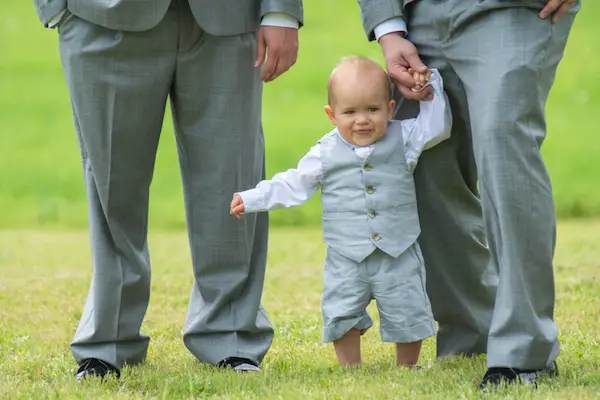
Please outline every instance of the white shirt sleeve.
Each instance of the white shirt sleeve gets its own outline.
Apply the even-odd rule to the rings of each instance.
[[[64,10],[62,11],[50,19],[50,20],[47,25],[49,29],[50,28],[55,28],[56,26],[60,21],[62,17],[66,10]]]
[[[322,167],[320,145],[316,144],[309,151],[299,162],[297,168],[276,174],[271,180],[263,180],[253,189],[248,190],[236,193],[241,197],[244,203],[245,213],[265,211],[298,206],[304,203],[309,199],[317,192],[321,185],[322,179]]]
[[[432,68],[431,85],[433,89],[434,98],[430,101],[421,101],[419,115],[415,118],[402,121],[402,129],[405,141],[406,157],[410,172],[413,172],[416,167],[419,158],[422,152],[431,148],[450,137],[452,124],[452,115],[447,96],[443,89],[443,81],[438,71]]]
[[[399,17],[395,17],[387,20],[378,25],[374,29],[374,34],[377,41],[379,38],[389,33],[396,32],[402,32],[407,33],[407,27],[406,23],[403,19]]]
[[[284,13],[274,12],[266,13],[263,17],[261,21],[261,26],[274,26],[292,28],[299,29],[299,24],[297,19],[291,15]]]

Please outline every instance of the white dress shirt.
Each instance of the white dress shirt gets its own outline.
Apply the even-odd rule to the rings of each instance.
[[[311,198],[320,188],[322,181],[322,167],[320,146],[317,142],[299,162],[297,168],[276,174],[272,179],[259,182],[256,188],[237,193],[243,200],[246,213],[273,210],[301,205]],[[451,113],[446,96],[443,92],[441,79],[437,70],[432,70],[432,86],[434,90],[434,100],[420,102],[420,114],[415,118],[402,121],[402,132],[404,137],[405,155],[409,170],[413,173],[422,152],[449,138],[452,121]],[[360,158],[366,158],[372,150],[373,145],[365,146],[357,146],[345,142]]]

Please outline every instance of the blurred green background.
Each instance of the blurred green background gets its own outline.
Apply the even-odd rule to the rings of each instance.
[[[0,7],[0,228],[86,228],[87,212],[79,155],[71,118],[70,104],[58,54],[56,31],[44,29],[38,21],[31,0],[10,1],[3,0]],[[560,217],[600,216],[600,63],[600,1],[586,0],[578,16],[547,107],[548,135],[543,150],[553,181],[557,212]],[[299,61],[293,69],[280,79],[265,86],[263,115],[266,135],[268,176],[293,166],[315,141],[331,128],[322,109],[326,101],[326,81],[331,68],[342,55],[361,54],[381,60],[379,45],[368,43],[362,32],[357,3],[352,0],[305,0],[305,27],[301,29]],[[167,121],[161,140],[152,190],[150,225],[157,228],[184,228],[183,203],[172,126]],[[273,223],[279,225],[299,225],[318,224],[320,215],[317,195],[306,206],[271,213]]]

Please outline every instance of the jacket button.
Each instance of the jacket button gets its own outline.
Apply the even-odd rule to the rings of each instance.
[[[366,164],[365,166],[364,164],[364,170],[369,171],[373,170],[372,169],[372,166],[370,164]]]
[[[368,213],[368,216],[371,218],[375,218],[376,214],[377,215],[375,211],[374,210],[370,210]]]
[[[372,240],[374,241],[378,241],[382,238],[377,234],[373,234],[371,237]]]
[[[369,194],[373,194],[375,191],[375,189],[371,186],[370,186],[366,188],[366,192]]]

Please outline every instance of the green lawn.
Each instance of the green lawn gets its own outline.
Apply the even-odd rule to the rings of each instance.
[[[31,0],[0,1],[0,210],[0,228],[60,227],[81,228],[86,226],[87,213],[80,168],[79,154],[71,121],[70,106],[58,55],[56,31],[44,30],[37,21]],[[358,53],[380,59],[379,46],[367,42],[363,34],[355,1],[305,0],[306,26],[302,29],[299,62],[288,74],[265,87],[264,122],[266,131],[268,175],[293,166],[315,141],[332,127],[321,109],[326,101],[326,80],[332,66],[343,55]],[[600,169],[600,129],[600,34],[597,18],[600,13],[600,2],[585,0],[571,39],[548,105],[549,138],[543,148],[554,183],[558,213],[562,216],[600,215],[600,188],[597,176]],[[184,224],[181,190],[172,127],[167,122],[160,146],[151,202],[151,226],[163,228],[181,228]],[[307,206],[273,214],[273,224],[319,224],[318,199],[314,198]]]
[[[338,367],[332,347],[321,343],[320,296],[324,249],[318,228],[273,229],[263,302],[276,328],[276,338],[259,374],[242,376],[201,365],[185,349],[181,338],[192,278],[185,233],[167,232],[151,234],[150,244],[153,261],[152,301],[142,330],[152,337],[147,362],[140,366],[124,369],[121,381],[77,383],[73,377],[75,367],[68,346],[82,310],[91,274],[88,237],[84,231],[62,232],[19,230],[0,230],[0,398],[22,399],[63,398],[177,398],[206,397],[238,399],[345,398],[398,398],[441,399],[476,398],[480,396],[476,386],[485,369],[484,359],[447,359],[436,363],[434,357],[434,339],[427,340],[420,364],[433,366],[417,373],[394,368],[393,346],[380,344],[377,325],[366,335],[364,343],[364,366],[357,370],[346,371]],[[536,392],[530,388],[512,388],[499,394],[500,398],[561,399],[598,399],[600,391],[600,274],[600,243],[597,239],[600,228],[600,221],[561,222],[556,260],[557,301],[556,318],[560,328],[562,351],[559,361],[561,375],[557,380],[543,384]]]

